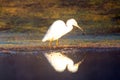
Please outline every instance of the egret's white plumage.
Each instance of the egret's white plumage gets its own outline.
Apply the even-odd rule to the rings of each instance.
[[[74,26],[78,27],[82,32],[83,30],[83,29],[79,27],[76,20],[74,19],[71,19],[67,20],[66,24],[65,25],[64,21],[60,20],[55,21],[50,27],[45,35],[42,40],[43,42],[48,41],[52,41],[57,40],[63,36],[64,35],[71,31],[73,29],[73,25]]]
[[[67,27],[64,26],[66,26],[64,22],[62,20],[58,20],[54,22],[50,27],[42,40],[44,42],[48,40],[56,40],[60,38],[61,37],[63,36],[61,35],[64,35],[66,31]],[[65,28],[66,28],[66,29],[65,30]]]
[[[46,53],[44,54],[47,59],[51,65],[55,70],[59,72],[63,72],[66,68],[71,72],[73,72],[73,73],[78,71],[78,68],[80,64],[81,64],[83,60],[78,62],[79,63],[74,64],[73,60],[71,59],[59,52],[52,52],[50,53]]]

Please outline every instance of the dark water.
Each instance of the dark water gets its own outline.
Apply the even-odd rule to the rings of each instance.
[[[8,53],[2,53],[2,50],[0,53],[0,80],[120,80],[120,49],[118,48],[70,48],[66,49],[50,50],[29,50],[14,50]],[[78,72],[74,73],[71,73],[66,70],[66,71],[60,73],[55,71],[48,62],[46,58],[44,57],[43,53],[47,52],[51,52],[53,51],[60,52],[64,53],[75,61],[78,62],[76,61],[83,59],[84,57],[84,61],[79,67],[79,68]]]

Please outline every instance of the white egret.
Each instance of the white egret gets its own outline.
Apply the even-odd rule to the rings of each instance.
[[[47,59],[51,65],[56,71],[61,72],[63,72],[67,67],[68,71],[69,71],[73,73],[77,72],[78,70],[79,65],[84,61],[82,60],[77,63],[75,65],[72,59],[71,59],[59,52],[55,53],[57,52],[52,52],[50,53],[46,53],[44,54]]]
[[[58,39],[62,37],[64,35],[71,31],[73,28],[73,26],[75,26],[81,30],[82,31],[84,30],[80,27],[79,26],[76,20],[74,19],[71,19],[67,20],[66,24],[65,25],[64,21],[60,20],[55,21],[50,27],[45,35],[42,40],[42,42],[49,41],[50,41],[49,44],[50,47],[52,43],[52,41],[57,40],[56,43],[57,47],[58,45]]]

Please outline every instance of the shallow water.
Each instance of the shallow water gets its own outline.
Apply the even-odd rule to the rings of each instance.
[[[120,49],[118,48],[63,48],[59,49],[54,49],[44,50],[40,49],[34,50],[28,49],[10,49],[9,52],[1,51],[0,54],[0,80],[120,80]],[[84,57],[84,60],[80,66],[79,67],[78,72],[74,73],[72,73],[66,70],[63,72],[56,72],[47,60],[43,54],[47,52],[47,53],[55,51],[53,52],[59,52],[63,53],[70,58],[75,62],[79,62],[78,61],[83,59]]]

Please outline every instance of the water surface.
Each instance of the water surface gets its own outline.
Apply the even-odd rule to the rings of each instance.
[[[0,80],[120,80],[120,49],[118,48],[63,48],[59,49],[40,49],[34,50],[28,49],[9,49],[8,53],[6,50],[6,52],[2,50],[1,49],[0,56]],[[60,52],[63,53],[70,58],[75,62],[77,62],[80,60],[84,59],[83,63],[79,66],[78,72],[74,73],[70,73],[70,72],[66,70],[63,72],[56,72],[47,60],[43,54],[47,52],[52,52],[52,51],[56,52]]]

